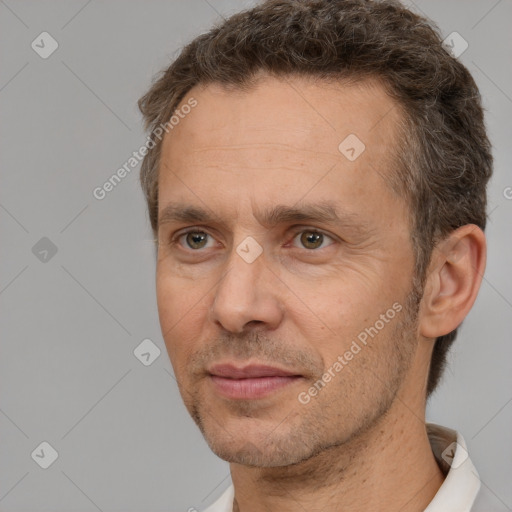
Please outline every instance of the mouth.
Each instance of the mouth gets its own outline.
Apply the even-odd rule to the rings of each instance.
[[[242,367],[237,366],[233,364],[218,364],[211,367],[208,371],[209,380],[213,385],[216,392],[226,398],[238,400],[259,399],[281,390],[290,385],[302,379],[302,375],[275,367],[264,365],[249,365]]]

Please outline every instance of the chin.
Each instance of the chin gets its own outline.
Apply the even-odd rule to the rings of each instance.
[[[296,464],[308,458],[308,454],[287,451],[284,447],[273,445],[257,446],[249,441],[241,441],[239,446],[229,442],[225,443],[206,439],[212,451],[220,458],[230,463],[263,468],[281,467]]]
[[[272,424],[251,418],[240,418],[236,421],[226,422],[221,425],[214,420],[198,423],[204,437],[211,450],[220,458],[228,462],[249,466],[260,467],[279,467],[292,465],[300,462],[312,456],[313,452],[297,434],[293,435],[292,431],[300,432],[300,430],[291,427],[285,428],[283,424],[279,425]]]

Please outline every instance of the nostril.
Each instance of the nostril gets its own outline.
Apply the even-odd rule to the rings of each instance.
[[[245,325],[251,325],[255,324],[256,325],[262,324],[265,322],[258,320],[254,320],[249,322]]]

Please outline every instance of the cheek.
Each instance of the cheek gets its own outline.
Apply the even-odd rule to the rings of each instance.
[[[193,283],[157,272],[156,288],[158,311],[161,329],[168,353],[175,371],[187,361],[194,348],[194,341],[200,338],[203,323],[204,305],[201,301],[202,296],[198,291],[198,287],[194,287]]]
[[[160,262],[157,264],[156,279],[156,291],[158,308],[161,324],[165,324],[168,330],[174,325],[179,328],[179,324],[186,320],[188,314],[193,312],[196,307],[200,307],[201,299],[205,292],[204,287],[196,281],[179,276],[166,262]]]
[[[297,322],[305,325],[309,324],[312,330],[317,332],[320,325],[320,336],[332,343],[332,337],[343,338],[363,322],[375,305],[368,298],[376,293],[368,294],[365,289],[357,286],[351,286],[346,282],[330,280],[330,283],[323,280],[319,284],[320,292],[312,292],[310,285],[302,289],[295,288],[295,293],[307,307],[306,310],[302,307],[297,310]]]
[[[353,342],[374,344],[371,342],[378,340],[385,344],[388,333],[395,323],[390,316],[386,317],[387,322],[382,325],[381,315],[387,313],[396,301],[398,295],[382,282],[376,282],[372,288],[356,280],[351,282],[347,280],[339,280],[328,284],[323,281],[321,293],[312,293],[310,288],[296,290],[297,295],[303,298],[303,302],[307,305],[307,309],[300,307],[294,319],[303,335],[312,349],[319,354],[327,368],[337,360],[338,356],[342,356],[353,347]],[[394,317],[396,311],[390,310]],[[365,358],[358,355],[359,360]]]
[[[158,311],[163,337],[166,341],[172,327],[180,316],[179,308],[181,304],[177,300],[177,295],[173,280],[168,278],[160,272],[157,272],[156,287],[156,291]]]

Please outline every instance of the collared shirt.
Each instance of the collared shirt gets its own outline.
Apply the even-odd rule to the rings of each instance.
[[[468,455],[466,444],[462,436],[455,431],[438,425],[426,423],[427,431],[432,450],[438,464],[445,474],[445,480],[424,512],[489,512],[488,499],[479,493],[481,485],[479,476]],[[234,488],[231,484],[216,502],[206,509],[205,512],[233,512]]]

